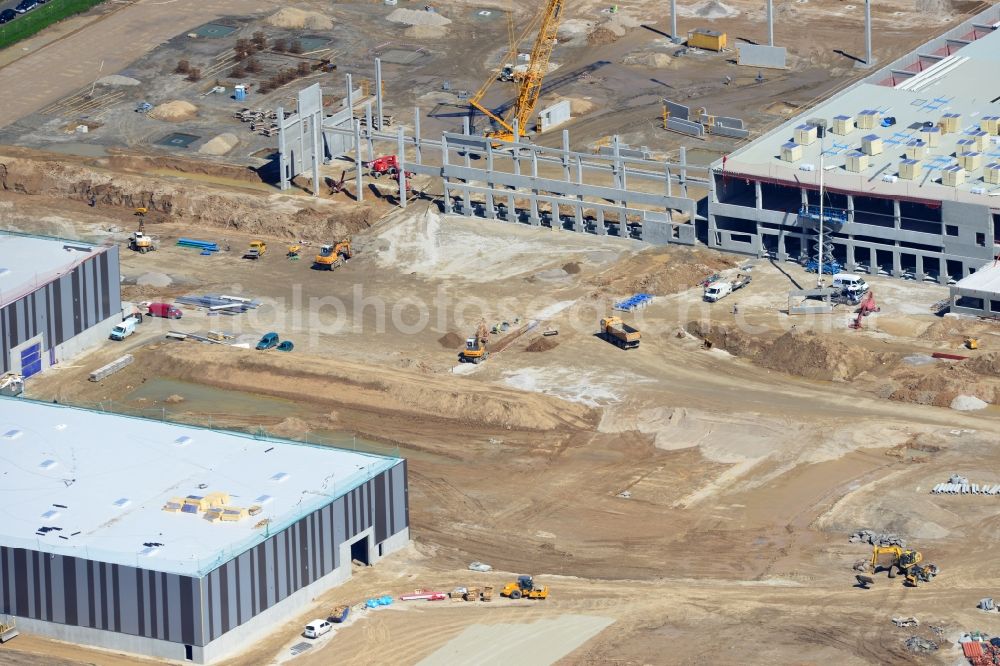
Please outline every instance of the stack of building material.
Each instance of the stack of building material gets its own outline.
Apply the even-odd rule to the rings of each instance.
[[[965,181],[966,172],[960,165],[952,165],[942,170],[942,184],[945,185],[955,187],[962,185]]]
[[[862,137],[862,152],[869,156],[873,156],[881,154],[883,150],[883,141],[878,135],[872,134]]]
[[[984,167],[984,182],[991,184],[1000,184],[1000,162],[992,162]]]
[[[944,113],[937,125],[941,130],[943,134],[951,133],[959,131],[961,115],[957,113]]]
[[[92,381],[97,382],[118,371],[131,364],[134,360],[133,355],[127,354],[112,362],[99,368],[90,374],[89,379]]]
[[[795,143],[802,145],[809,145],[815,142],[818,136],[818,131],[816,126],[807,124],[797,126],[795,129],[794,136]]]
[[[920,177],[922,170],[922,166],[920,161],[915,159],[905,159],[900,163],[899,174],[900,178],[908,180],[914,180]]]
[[[1000,131],[1000,116],[990,115],[986,115],[981,118],[979,126],[982,131],[990,135],[997,135]]]
[[[854,118],[848,115],[837,115],[833,119],[832,133],[839,135],[849,135],[855,128]]]
[[[182,238],[177,241],[178,246],[194,248],[207,252],[216,252],[219,250],[217,242],[204,241],[195,239]]]
[[[979,168],[982,164],[982,153],[974,151],[963,152],[958,155],[958,164],[967,171],[972,171]]]
[[[614,304],[613,309],[617,311],[622,311],[629,312],[646,307],[653,301],[653,295],[646,293],[638,293],[627,299]]]
[[[856,151],[850,153],[846,156],[845,167],[848,172],[859,173],[868,168],[869,164],[869,157],[867,154]]]
[[[907,159],[918,160],[924,158],[927,154],[927,144],[923,141],[919,139],[915,139],[907,143],[907,145],[904,152]]]
[[[872,129],[877,126],[879,113],[877,110],[868,109],[860,112],[857,119],[857,127],[861,129]]]
[[[251,309],[255,309],[261,304],[257,299],[225,295],[206,294],[202,295],[187,295],[175,299],[179,303],[209,310],[209,314],[220,314],[233,315],[243,313]]]
[[[796,162],[802,158],[802,146],[794,142],[787,142],[781,146],[780,160],[791,162]]]

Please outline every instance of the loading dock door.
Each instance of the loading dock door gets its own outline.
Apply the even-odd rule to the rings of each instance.
[[[41,352],[41,343],[37,343],[25,349],[21,350],[20,354],[21,358],[21,373],[24,379],[40,372],[42,363]]]

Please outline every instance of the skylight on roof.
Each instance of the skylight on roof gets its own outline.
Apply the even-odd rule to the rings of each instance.
[[[193,442],[193,438],[186,436],[181,436],[176,439],[174,444],[181,447],[186,446]]]
[[[46,470],[52,469],[58,465],[57,461],[50,459],[46,459],[39,464],[39,468]]]
[[[56,510],[52,509],[45,512],[41,514],[41,518],[47,521],[51,521],[56,519],[60,516],[60,512]]]
[[[286,472],[279,472],[270,477],[270,480],[279,483],[286,481],[290,475]]]
[[[273,501],[274,498],[270,495],[266,494],[262,494],[253,501],[257,504],[263,505]]]
[[[128,506],[131,502],[131,500],[127,498],[123,497],[116,500],[111,504],[117,508],[124,508]]]
[[[146,546],[140,550],[138,554],[142,556],[149,557],[153,557],[159,553],[159,547]]]
[[[12,429],[3,434],[3,438],[10,440],[16,439],[22,436],[22,431],[18,429]]]

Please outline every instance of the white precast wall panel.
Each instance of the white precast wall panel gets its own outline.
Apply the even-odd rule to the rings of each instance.
[[[539,112],[537,128],[539,132],[544,132],[571,120],[571,104],[569,99],[557,103],[544,109]]]

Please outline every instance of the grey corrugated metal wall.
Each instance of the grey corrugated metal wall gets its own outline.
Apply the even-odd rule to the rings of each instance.
[[[9,370],[9,350],[41,333],[44,335],[43,351],[63,343],[121,310],[119,253],[117,245],[105,249],[95,250],[96,256],[88,259],[66,274],[0,309],[0,338],[2,345],[0,352],[0,373]]]
[[[310,514],[253,548],[209,573],[205,580],[205,633],[208,643],[341,566],[339,551],[341,545],[370,527],[374,527],[374,543],[378,544],[409,526],[406,464],[405,460],[320,509]]]
[[[203,646],[340,566],[339,546],[373,525],[376,545],[409,526],[406,464],[404,460],[324,507],[308,515],[200,579],[24,549],[0,546],[0,613],[199,646]]]

